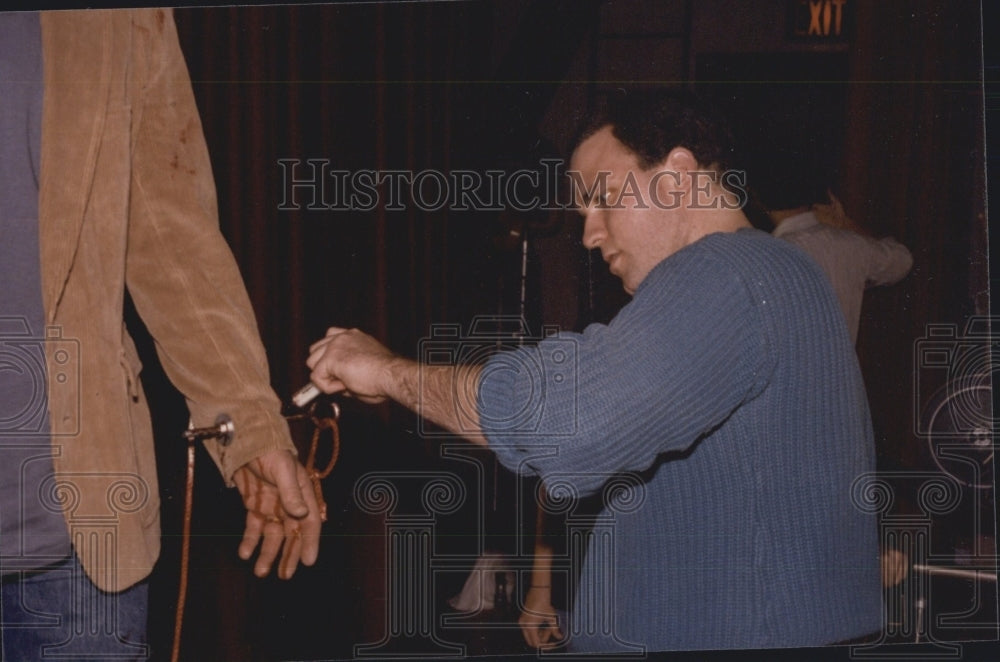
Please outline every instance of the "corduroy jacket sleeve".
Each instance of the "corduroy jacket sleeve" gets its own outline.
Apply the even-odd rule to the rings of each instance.
[[[219,229],[214,181],[199,116],[172,16],[168,10],[136,12],[132,100],[133,134],[126,282],[137,309],[153,337],[166,374],[186,398],[195,426],[210,425],[221,412],[233,418],[237,433],[232,445],[223,450],[216,442],[207,442],[208,449],[228,481],[236,469],[263,452],[275,449],[295,450],[277,398],[270,385],[268,366],[247,292],[232,254]]]

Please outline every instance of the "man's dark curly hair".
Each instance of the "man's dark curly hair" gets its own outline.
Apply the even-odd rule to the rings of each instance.
[[[733,168],[737,160],[735,144],[732,132],[722,116],[692,92],[678,88],[650,90],[619,90],[610,95],[591,116],[585,124],[579,138],[574,144],[578,145],[605,126],[611,125],[614,136],[635,155],[642,169],[648,169],[664,161],[673,148],[682,147],[690,150],[700,165],[713,168],[720,172]]]

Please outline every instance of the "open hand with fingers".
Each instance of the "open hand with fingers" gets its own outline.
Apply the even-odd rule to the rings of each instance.
[[[318,555],[320,530],[322,525],[321,512],[305,469],[289,451],[274,450],[263,454],[236,470],[233,479],[247,509],[245,531],[237,553],[243,559],[248,561],[259,544],[260,551],[254,566],[254,572],[259,578],[268,575],[279,552],[278,576],[283,579],[291,579],[300,562],[307,566],[314,565]]]

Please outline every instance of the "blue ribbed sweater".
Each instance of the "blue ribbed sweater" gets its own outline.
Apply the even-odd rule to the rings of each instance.
[[[851,341],[829,283],[811,260],[784,242],[750,229],[708,236],[663,260],[639,286],[632,301],[607,325],[589,325],[582,334],[563,334],[489,360],[482,374],[478,407],[484,431],[501,462],[517,472],[540,474],[550,492],[608,493],[597,535],[590,539],[574,606],[570,646],[575,651],[648,650],[806,646],[833,643],[878,630],[881,618],[876,521],[855,504],[858,479],[874,471],[875,454],[867,399]]]

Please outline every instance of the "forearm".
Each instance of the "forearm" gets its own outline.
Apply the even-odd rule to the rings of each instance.
[[[889,236],[878,240],[870,240],[870,265],[867,281],[868,285],[890,285],[902,280],[911,270],[913,263],[912,253],[902,244]]]
[[[311,371],[311,381],[325,393],[343,393],[371,404],[391,399],[414,411],[431,422],[476,444],[488,445],[481,429],[477,408],[477,400],[481,368],[475,365],[428,365],[398,356],[372,337],[356,329],[330,327],[325,337],[312,345],[307,363]]]
[[[534,556],[531,577],[530,589],[535,589],[544,590],[551,593],[552,574],[552,558],[553,550],[550,544],[544,542],[540,536],[536,538],[534,549]]]
[[[388,362],[384,387],[385,395],[410,409],[429,421],[476,444],[486,446],[488,442],[482,432],[477,409],[477,396],[481,367],[474,365],[441,366],[429,365],[396,356]]]
[[[539,486],[539,502],[536,514],[535,543],[530,588],[551,590],[551,570],[553,547],[545,540],[545,532],[546,510],[544,506],[547,499],[547,493],[543,484]]]

